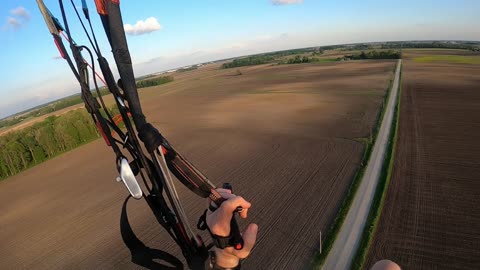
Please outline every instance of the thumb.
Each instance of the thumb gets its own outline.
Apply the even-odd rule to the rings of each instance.
[[[244,247],[240,251],[241,253],[239,257],[242,258],[246,258],[249,254],[253,247],[256,241],[258,230],[258,225],[253,223],[249,224],[245,230],[242,234],[242,235],[244,242]]]

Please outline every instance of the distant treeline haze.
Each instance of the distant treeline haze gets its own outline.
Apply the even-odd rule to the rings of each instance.
[[[13,117],[9,117],[0,121],[0,128],[9,127],[24,121],[32,118],[37,117],[63,109],[74,105],[81,104],[83,101],[80,94],[76,94],[53,102],[36,109],[31,110],[31,111],[20,116]],[[173,81],[175,77],[169,76],[162,76],[149,79],[151,78],[141,80],[136,82],[137,88],[141,88],[153,86],[167,83]],[[105,87],[101,87],[99,90],[101,96],[108,94],[110,94],[109,90]],[[98,96],[97,92],[93,90],[92,94],[96,97]]]
[[[357,54],[347,54],[339,58],[319,58],[315,56],[322,55],[324,51],[321,49],[315,49],[307,48],[309,49],[293,50],[256,55],[235,59],[230,62],[222,64],[223,69],[238,67],[257,65],[270,63],[283,64],[296,64],[309,63],[332,62],[344,60],[380,59],[397,59],[401,58],[401,52],[394,50],[381,50],[379,51],[375,50],[363,51]],[[356,46],[363,49],[369,46]],[[292,57],[285,58],[285,56],[289,56],[292,55]]]

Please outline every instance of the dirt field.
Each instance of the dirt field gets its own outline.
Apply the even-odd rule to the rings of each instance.
[[[392,178],[387,192],[386,201],[372,246],[368,256],[366,267],[370,267],[377,260],[387,258],[394,260],[404,269],[480,269],[480,144],[479,140],[480,128],[480,65],[451,64],[447,63],[416,63],[413,58],[431,54],[440,55],[470,55],[470,52],[437,50],[433,51],[415,50],[404,53],[403,85],[399,129],[399,135]]]
[[[369,136],[396,61],[368,61],[314,65],[256,66],[240,69],[244,75],[234,76],[236,69],[218,70],[212,65],[191,72],[177,73],[174,83],[140,90],[141,97],[147,116],[178,149],[209,176],[215,183],[232,182],[236,191],[251,201],[255,207],[249,213],[249,221],[258,223],[260,227],[258,243],[251,257],[244,262],[244,269],[281,269],[306,268],[318,247],[318,235],[320,230],[325,232],[331,223],[361,158],[364,146],[351,139]],[[119,231],[119,222],[121,207],[127,193],[123,186],[115,182],[114,156],[102,141],[98,140],[31,169],[0,183],[0,250],[2,267],[9,269],[24,268],[51,269],[130,269],[139,267],[132,263],[130,253],[123,243]],[[131,201],[128,205],[129,219],[136,234],[146,245],[181,257],[179,250],[156,222],[143,201]],[[183,188],[179,190],[192,224],[196,222],[204,206],[203,201]]]

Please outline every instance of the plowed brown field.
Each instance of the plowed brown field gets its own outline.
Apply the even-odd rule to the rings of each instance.
[[[379,222],[374,240],[368,255],[366,267],[370,267],[375,261],[386,258],[396,261],[404,269],[480,269],[480,97],[480,65],[472,65],[441,63],[417,63],[413,61],[414,57],[430,55],[469,55],[473,53],[462,51],[414,51],[404,52],[403,82],[398,139],[392,178],[386,196],[386,201]]]
[[[236,70],[218,70],[216,66],[207,66],[195,71],[175,74],[175,81],[165,85],[140,90],[140,95],[147,116],[177,148],[217,184],[227,181],[233,183],[235,190],[254,203],[248,221],[258,223],[260,227],[258,243],[252,255],[244,263],[244,269],[281,269],[306,268],[318,247],[318,235],[320,230],[325,232],[332,222],[362,157],[363,145],[351,139],[370,135],[395,66],[395,61],[354,62],[316,65],[255,66],[241,69],[243,75],[235,76]],[[130,269],[140,267],[131,262],[131,257],[120,236],[119,226],[120,210],[127,192],[122,185],[115,182],[114,156],[102,141],[98,140],[33,168],[0,183],[0,268],[79,269]],[[156,222],[143,201],[131,201],[128,205],[130,222],[136,234],[147,246],[165,251],[181,258],[180,251]],[[182,187],[179,191],[193,225],[205,207],[204,202]]]

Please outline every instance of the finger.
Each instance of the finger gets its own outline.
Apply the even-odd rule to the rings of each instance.
[[[240,213],[239,211],[239,216],[244,219],[247,218],[248,214],[248,212],[249,208],[243,208],[243,209]]]
[[[234,196],[225,201],[221,204],[221,208],[223,211],[230,212],[234,212],[237,208],[241,207],[241,208],[246,210],[251,207],[251,203],[245,200],[243,197],[239,196]]]
[[[218,194],[223,198],[226,199],[228,199],[234,197],[236,196],[232,194],[231,191],[224,189],[217,189]],[[209,196],[209,202],[213,202],[210,198]]]
[[[220,193],[227,193],[232,194],[232,191],[228,189],[221,188],[217,188],[216,191]]]
[[[223,192],[219,192],[219,193],[224,199],[228,199],[237,196],[233,194],[232,193],[224,192]]]
[[[219,192],[219,195],[226,200],[230,199],[231,198],[235,197],[236,196],[230,193],[226,192],[221,191],[223,192]],[[209,198],[208,203],[209,201],[209,205],[211,205],[215,207],[215,208],[219,208],[218,207],[217,203],[213,201]]]
[[[257,238],[258,229],[258,225],[253,223],[249,224],[245,230],[242,235],[244,242],[244,246],[242,250],[238,251],[238,256],[241,258],[246,258],[249,254],[251,250],[252,250]]]
[[[219,188],[217,189],[216,190],[220,196],[226,199],[231,198],[229,197],[233,197],[236,195],[232,195],[231,191],[227,189]],[[213,202],[209,196],[208,201],[208,205],[209,205]]]
[[[229,199],[221,204],[220,208],[216,211],[219,211],[218,222],[220,223],[229,224],[233,214],[237,207],[240,206],[244,209],[247,209],[251,207],[251,204],[244,199],[240,196],[236,196],[234,197]]]

